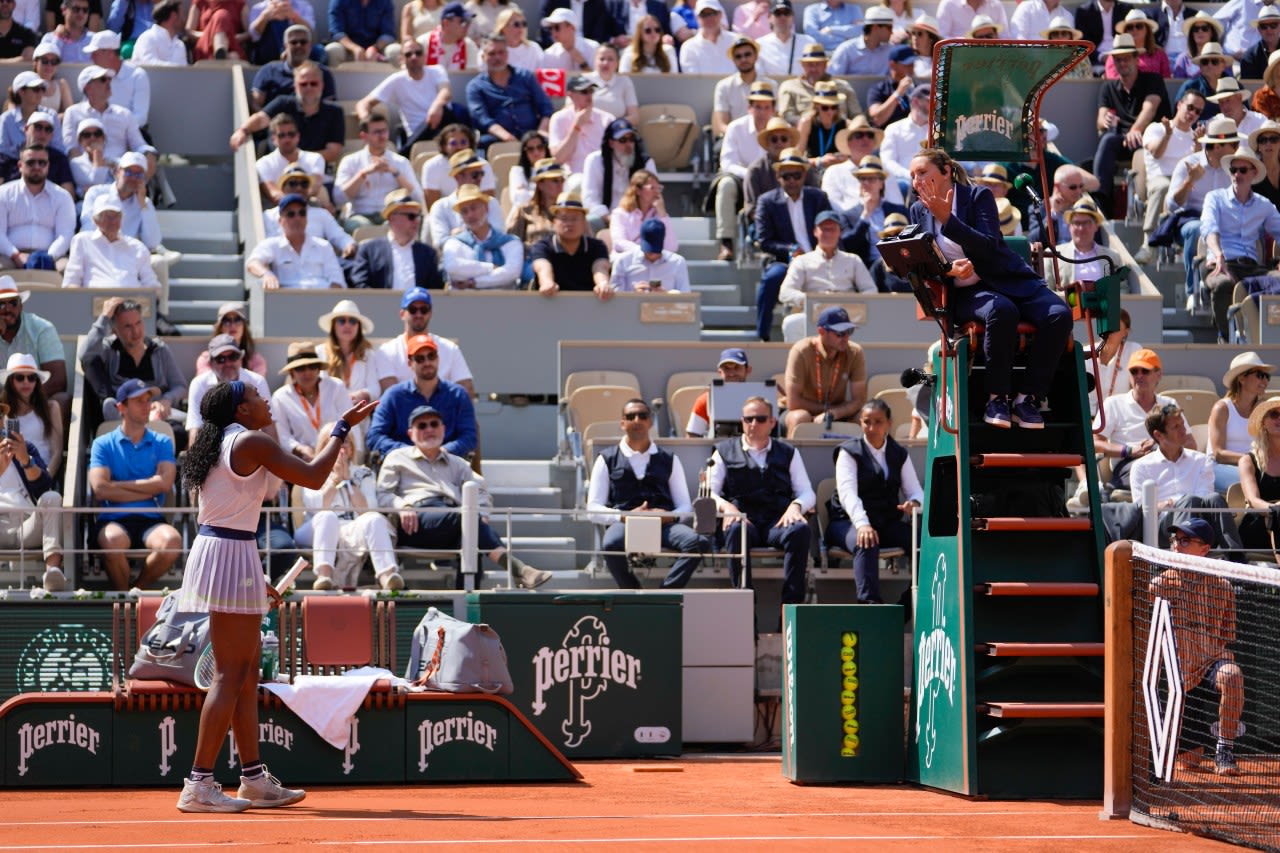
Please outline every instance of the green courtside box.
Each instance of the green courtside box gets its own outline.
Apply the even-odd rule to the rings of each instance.
[[[903,607],[896,605],[786,605],[783,609],[783,721],[782,764],[784,776],[794,782],[898,782],[904,778],[903,655]]]
[[[490,625],[500,634],[516,691],[507,698],[569,759],[680,755],[682,747],[682,598],[678,595],[642,592],[619,592],[552,595],[523,592],[480,592],[467,595],[468,621]]]

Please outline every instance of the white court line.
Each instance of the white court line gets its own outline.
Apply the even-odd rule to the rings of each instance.
[[[290,816],[257,812],[243,814],[231,819],[281,822],[355,822],[364,823],[388,821],[479,822],[498,820],[506,822],[524,821],[655,820],[676,820],[834,817],[838,818],[861,817],[976,817],[1042,815],[1062,815],[1061,809],[1045,810],[927,811],[923,812],[888,811],[810,812],[791,813],[781,812],[753,813],[693,813],[607,814],[520,816],[494,815],[446,815],[382,816],[374,814],[357,817],[330,817],[322,814]],[[169,824],[186,825],[203,823],[224,824],[229,818],[175,818],[168,819],[74,820],[50,821],[0,821],[0,829],[26,827],[120,826]]]

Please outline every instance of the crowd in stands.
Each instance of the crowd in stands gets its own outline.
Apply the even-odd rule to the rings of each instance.
[[[1182,246],[1188,311],[1209,311],[1222,340],[1237,284],[1265,290],[1273,263],[1257,247],[1280,236],[1280,12],[1270,5],[1232,0],[1210,14],[1167,2],[1148,9],[1102,0],[1067,9],[1057,0],[1022,0],[1010,14],[998,0],[848,2],[748,0],[729,10],[718,0],[544,0],[536,22],[507,0],[410,0],[397,16],[392,0],[332,0],[322,11],[307,0],[194,0],[185,16],[177,0],[64,0],[46,5],[0,1],[0,62],[17,65],[0,125],[0,269],[57,271],[63,287],[165,287],[178,254],[165,249],[156,208],[166,200],[162,153],[149,142],[150,67],[232,58],[255,64],[250,117],[230,137],[230,147],[254,146],[266,235],[245,260],[251,288],[390,289],[401,293],[401,328],[379,347],[356,299],[340,299],[320,321],[321,341],[290,344],[273,394],[242,303],[223,304],[196,365],[180,364],[162,338],[146,334],[140,302],[108,298],[76,353],[103,419],[120,425],[94,440],[87,477],[98,512],[89,536],[114,587],[149,584],[173,566],[179,535],[161,512],[174,491],[177,455],[202,422],[201,401],[219,383],[240,379],[270,401],[280,444],[303,459],[314,456],[335,419],[355,400],[382,401],[370,424],[346,437],[340,464],[322,489],[300,491],[305,523],[292,531],[265,516],[259,541],[315,549],[318,590],[348,585],[366,553],[384,589],[403,587],[393,547],[452,548],[458,515],[428,510],[456,506],[479,444],[471,373],[457,345],[429,331],[433,290],[533,290],[543,295],[688,292],[692,285],[657,167],[646,148],[633,74],[689,74],[712,78],[713,179],[704,201],[722,263],[761,261],[755,335],[770,341],[780,303],[790,352],[780,400],[748,403],[740,446],[722,446],[710,489],[724,507],[743,500],[739,465],[772,466],[793,503],[751,509],[770,516],[766,540],[802,564],[814,488],[772,428],[789,437],[810,423],[857,422],[864,437],[838,456],[834,544],[854,554],[860,599],[875,600],[873,545],[902,543],[901,511],[920,501],[919,484],[894,435],[917,436],[930,414],[921,408],[907,426],[868,396],[865,364],[847,315],[824,313],[815,336],[799,340],[806,294],[910,290],[881,259],[876,243],[907,226],[914,189],[909,165],[928,134],[933,45],[942,38],[1088,40],[1095,50],[1073,74],[1102,77],[1095,123],[1099,142],[1088,169],[1056,159],[1045,209],[1056,242],[1012,186],[1017,163],[971,163],[960,183],[994,196],[1002,233],[1067,258],[1123,258],[1104,225],[1120,207],[1116,178],[1129,162],[1143,174],[1143,240],[1134,257],[1146,265],[1160,248]],[[1108,431],[1098,444],[1122,498],[1133,468],[1159,482],[1158,510],[1219,504],[1238,482],[1250,507],[1279,500],[1280,453],[1267,453],[1280,430],[1264,397],[1272,368],[1258,357],[1232,362],[1201,453],[1174,402],[1158,395],[1160,357],[1127,340],[1127,328],[1101,344]],[[0,541],[43,550],[46,589],[62,589],[62,548],[54,518],[69,408],[68,372],[54,325],[22,309],[28,292],[0,276],[1,400],[16,423],[0,441],[0,496],[32,513],[0,530]],[[622,409],[623,442],[594,463],[589,507],[608,527],[606,551],[620,547],[615,513],[638,496],[609,491],[627,469],[647,485],[649,406],[633,400]],[[350,139],[333,72],[345,62],[384,63],[387,75],[354,104],[359,139]],[[664,545],[685,553],[666,584],[686,583],[707,543],[691,530],[664,528]],[[518,560],[486,525],[482,549],[532,588],[551,576]],[[1133,502],[1107,501],[1108,533],[1131,536],[1145,509],[1136,490]],[[1050,286],[1102,277],[1105,265],[1044,262]],[[728,349],[717,368],[727,382],[750,376],[745,350]],[[1221,541],[1262,548],[1259,528],[1227,524]],[[685,512],[682,472],[659,466],[672,485],[664,511]],[[684,429],[690,435],[714,435],[705,394]],[[620,586],[636,583],[617,554],[605,561]],[[867,467],[892,474],[865,501]],[[131,581],[127,552],[150,550],[140,576]],[[802,566],[789,563],[784,589],[794,598]],[[879,78],[860,99],[846,76]],[[315,39],[318,12],[327,12],[327,43]],[[83,65],[73,80],[58,72],[62,62]],[[1167,79],[1185,80],[1171,99]],[[461,87],[450,72],[475,74]]]

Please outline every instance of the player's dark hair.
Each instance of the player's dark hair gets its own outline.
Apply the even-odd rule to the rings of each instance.
[[[224,430],[235,420],[237,405],[233,404],[232,385],[224,382],[217,385],[206,394],[201,403],[200,412],[204,422],[191,444],[183,468],[183,484],[186,491],[197,490],[201,488],[211,470],[219,461]]]

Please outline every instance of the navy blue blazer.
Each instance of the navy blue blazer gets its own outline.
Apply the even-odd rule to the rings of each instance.
[[[798,242],[787,210],[785,190],[779,187],[760,195],[756,203],[755,214],[756,237],[764,251],[772,255],[781,262],[786,264]],[[825,192],[817,188],[805,186],[802,190],[802,203],[809,242],[813,243],[812,233],[815,219],[820,212],[833,209]]]
[[[394,274],[391,247],[386,237],[377,237],[363,241],[359,246],[351,273],[351,286],[355,288],[392,288]],[[415,270],[415,285],[427,289],[443,289],[444,284],[436,252],[432,247],[419,241],[415,241],[411,244]]]
[[[1074,17],[1075,28],[1081,31],[1084,39],[1094,44],[1095,50],[1090,57],[1091,62],[1100,63],[1103,59],[1095,49],[1101,43],[1103,34],[1102,11],[1096,0],[1091,1],[1075,9]],[[1124,2],[1115,2],[1111,14],[1113,35],[1115,25],[1123,21],[1125,17],[1134,7]]]
[[[955,212],[942,227],[942,234],[962,247],[965,257],[973,263],[975,272],[982,281],[980,285],[1013,298],[1029,297],[1045,286],[1042,278],[1016,253],[1006,245],[1000,231],[999,218],[993,194],[987,187],[956,184],[955,189]],[[923,224],[932,234],[936,228],[936,220],[922,202],[916,201],[910,208],[910,222]]]

